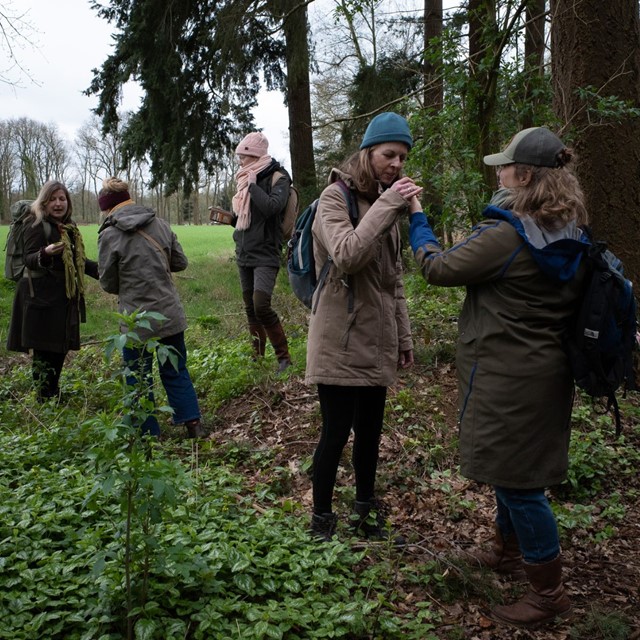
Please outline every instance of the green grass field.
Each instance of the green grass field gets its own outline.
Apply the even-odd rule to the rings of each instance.
[[[177,226],[173,228],[189,259],[190,267],[174,276],[190,325],[216,329],[227,337],[236,337],[244,326],[244,314],[238,277],[234,257],[234,246],[231,227],[205,225],[201,226]],[[113,314],[117,308],[117,297],[103,292],[97,281],[87,278],[87,322],[82,328],[83,343],[99,340],[117,331],[117,321]],[[10,314],[15,285],[3,278],[0,283],[0,310],[2,314],[2,325],[0,329],[0,344],[4,345]],[[88,258],[97,259],[97,241],[98,225],[86,225],[81,228]],[[1,226],[0,231],[0,245],[3,249],[3,265],[6,237],[9,226]],[[287,291],[286,276],[280,282]]]

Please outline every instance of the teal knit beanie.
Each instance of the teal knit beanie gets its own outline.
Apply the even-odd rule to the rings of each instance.
[[[400,142],[405,144],[411,149],[413,144],[413,140],[406,119],[398,114],[391,112],[384,112],[374,117],[369,124],[366,130],[361,144],[360,149],[366,148],[386,142]]]

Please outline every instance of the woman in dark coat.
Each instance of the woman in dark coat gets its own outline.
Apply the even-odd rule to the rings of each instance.
[[[570,615],[571,606],[562,583],[560,546],[555,518],[545,494],[545,487],[563,482],[567,474],[571,411],[574,389],[570,363],[563,347],[563,337],[580,295],[583,273],[581,260],[587,239],[582,227],[588,222],[579,182],[566,166],[572,155],[562,142],[546,128],[536,127],[519,132],[503,152],[485,157],[485,163],[497,167],[501,189],[470,236],[446,251],[441,248],[422,211],[412,206],[410,237],[415,256],[428,283],[445,286],[466,286],[467,294],[459,320],[459,336],[456,360],[459,387],[461,472],[467,477],[494,486],[497,506],[493,549],[471,554],[480,565],[514,577],[527,577],[531,587],[517,604],[495,607],[491,615],[500,622],[533,627]]]
[[[98,279],[97,262],[86,259],[82,237],[72,218],[72,205],[69,193],[65,185],[57,181],[47,181],[31,206],[32,214],[25,223],[24,240],[24,274],[17,284],[7,344],[9,350],[26,352],[33,350],[33,377],[39,402],[59,395],[59,380],[66,354],[70,350],[80,350],[79,323],[85,321],[84,273]]]

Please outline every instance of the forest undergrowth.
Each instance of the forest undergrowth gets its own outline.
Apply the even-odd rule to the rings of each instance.
[[[119,358],[105,359],[105,344],[93,344],[70,356],[62,379],[62,401],[35,404],[28,356],[3,353],[0,359],[0,487],[4,497],[0,505],[0,638],[104,639],[119,638],[299,638],[497,640],[510,638],[630,640],[640,638],[640,476],[640,409],[636,397],[621,399],[624,433],[617,439],[610,415],[580,395],[575,401],[570,475],[566,484],[548,489],[558,519],[565,562],[565,583],[574,606],[573,619],[539,632],[498,626],[486,615],[493,604],[516,599],[526,587],[482,571],[465,561],[465,549],[488,543],[492,536],[494,509],[490,489],[463,478],[458,472],[455,365],[455,321],[462,293],[455,291],[426,292],[424,283],[408,279],[407,289],[416,343],[416,362],[389,391],[378,476],[378,494],[388,506],[392,523],[409,541],[404,549],[352,537],[348,518],[354,496],[349,443],[343,457],[336,488],[336,510],[340,519],[335,541],[323,545],[309,538],[312,457],[321,423],[315,390],[304,384],[306,317],[293,302],[282,306],[295,366],[276,376],[273,352],[254,363],[244,332],[212,317],[195,319],[188,332],[190,368],[202,405],[208,437],[200,442],[185,441],[183,427],[162,416],[163,436],[159,442],[141,441],[126,423],[131,401],[122,395]]]

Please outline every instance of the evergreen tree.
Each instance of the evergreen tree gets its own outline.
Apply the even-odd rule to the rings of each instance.
[[[227,151],[253,126],[251,111],[255,104],[262,74],[268,89],[283,88],[285,78],[280,64],[284,57],[284,44],[278,33],[278,23],[265,5],[253,0],[111,0],[106,5],[93,0],[92,7],[100,16],[115,25],[114,50],[99,69],[94,69],[94,77],[86,93],[100,96],[96,112],[101,119],[105,133],[115,132],[119,123],[118,104],[122,86],[131,80],[136,80],[144,90],[141,104],[122,130],[123,162],[148,157],[154,186],[163,183],[168,194],[180,188],[188,195],[196,181],[201,165],[207,173],[223,162]]]

